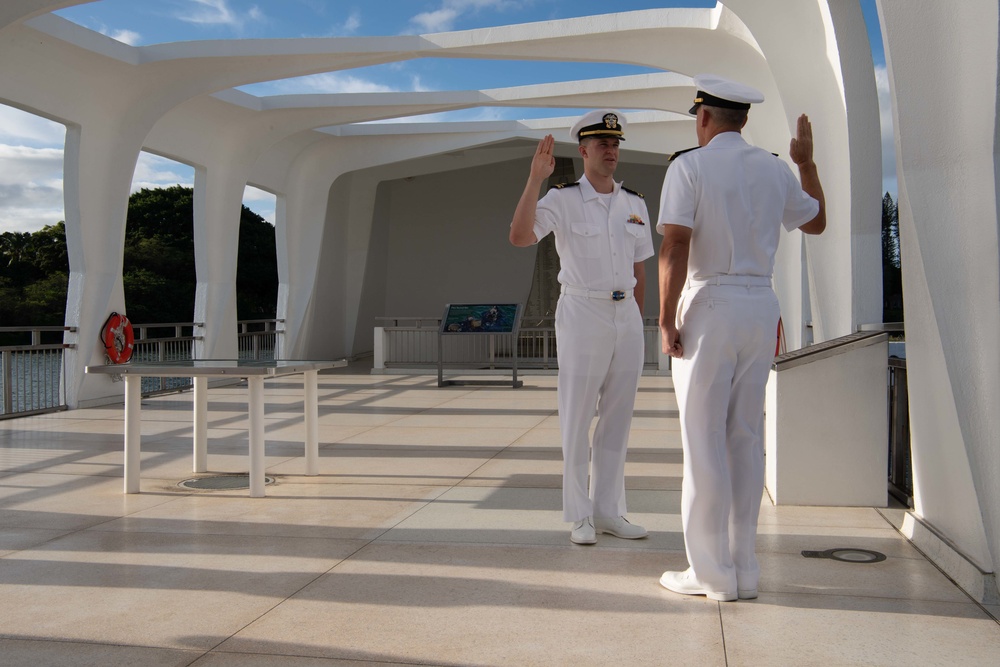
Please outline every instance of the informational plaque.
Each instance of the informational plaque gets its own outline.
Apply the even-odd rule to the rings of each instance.
[[[484,333],[503,334],[512,334],[517,332],[520,324],[521,308],[520,304],[448,304],[445,309],[440,330],[442,334]]]
[[[498,342],[509,350],[513,376],[511,384],[514,388],[521,387],[523,383],[517,380],[517,345],[522,309],[521,303],[468,303],[464,304],[447,304],[441,319],[438,340],[438,386],[463,385],[486,385],[507,384],[507,381],[473,380],[444,380],[444,337],[468,335],[475,337],[488,336],[485,346],[475,346],[475,350],[483,349],[482,359],[474,355],[457,363],[470,371],[485,366],[492,370],[497,364]]]

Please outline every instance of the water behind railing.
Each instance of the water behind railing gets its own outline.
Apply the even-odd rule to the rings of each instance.
[[[65,400],[60,381],[62,370],[64,346],[60,344],[19,348],[15,347],[4,348],[0,354],[0,393],[3,397],[1,415],[16,414],[30,414],[42,411],[65,409]]]
[[[65,363],[64,351],[70,345],[60,344],[40,344],[43,335],[56,336],[73,329],[65,327],[30,327],[20,328],[0,327],[0,333],[23,339],[31,344],[0,347],[0,418],[14,417],[66,409],[65,391],[61,381]],[[132,324],[136,335],[132,357],[136,361],[168,361],[193,359],[195,343],[194,323],[170,323],[166,324]],[[239,359],[270,360],[275,358],[278,337],[277,320],[253,320],[239,322],[238,351]],[[143,377],[141,392],[145,395],[181,390],[193,386],[189,378],[169,378]],[[161,337],[147,337],[154,333]]]

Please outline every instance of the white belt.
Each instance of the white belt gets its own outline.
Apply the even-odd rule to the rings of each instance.
[[[735,286],[758,287],[771,286],[772,282],[771,278],[767,276],[745,275],[719,275],[703,279],[691,280],[687,283],[689,287],[696,287],[710,285],[722,285]]]
[[[571,286],[561,285],[561,293],[567,295],[598,299],[603,299],[615,301],[622,301],[633,297],[633,290],[606,290],[602,291],[585,289]]]

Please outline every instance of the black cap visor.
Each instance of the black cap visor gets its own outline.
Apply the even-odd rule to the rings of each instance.
[[[750,103],[736,102],[717,97],[708,93],[699,90],[694,101],[694,105],[690,108],[689,113],[696,116],[697,107],[702,104],[709,106],[731,109],[742,110],[748,110],[752,107]]]

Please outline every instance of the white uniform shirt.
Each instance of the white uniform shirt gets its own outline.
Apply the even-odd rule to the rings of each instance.
[[[623,190],[617,181],[609,201],[605,203],[584,175],[576,185],[552,189],[538,202],[533,230],[538,241],[553,231],[561,268],[557,279],[561,284],[593,290],[628,290],[635,287],[634,264],[652,256],[654,252],[650,230],[651,224],[645,202],[641,197]]]
[[[720,275],[736,275],[771,276],[782,224],[790,231],[813,219],[819,212],[819,202],[806,194],[786,163],[765,150],[749,145],[738,132],[726,132],[716,136],[705,146],[678,156],[667,170],[662,190],[657,230],[662,234],[664,224],[674,224],[692,228],[688,265],[688,279],[702,279]]]

